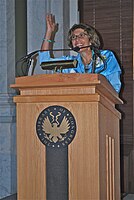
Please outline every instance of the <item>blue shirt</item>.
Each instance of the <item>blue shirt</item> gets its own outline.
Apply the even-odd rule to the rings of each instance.
[[[97,60],[95,68],[95,73],[99,73],[105,76],[109,82],[118,93],[119,93],[121,87],[121,83],[120,78],[121,70],[119,65],[112,51],[108,50],[100,50],[101,56],[102,56],[104,61],[104,62],[99,57],[97,57]],[[43,62],[47,61],[66,60],[71,60],[73,59],[78,61],[77,66],[76,68],[67,69],[63,69],[62,73],[92,73],[93,60],[86,66],[86,70],[85,72],[85,67],[82,61],[81,57],[79,53],[75,56],[63,56],[59,58],[51,58],[50,55],[49,51],[39,52],[39,60],[40,64]],[[105,66],[106,64],[106,68],[104,69]],[[105,62],[105,65],[103,63]]]

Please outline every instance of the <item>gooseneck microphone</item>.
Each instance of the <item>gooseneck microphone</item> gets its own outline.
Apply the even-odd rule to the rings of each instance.
[[[31,58],[31,57],[39,52],[39,50],[38,50],[31,52],[31,53],[26,55],[19,59],[19,61],[27,60],[27,59]]]
[[[97,48],[95,45],[91,44],[91,45],[81,47],[77,46],[72,48],[73,49],[53,49],[41,50],[37,50],[30,53],[24,56],[17,61],[18,62],[30,59],[30,58],[40,52],[49,51],[72,51],[79,52],[80,50],[81,49],[90,47],[93,51],[94,50],[98,57],[100,57],[99,49],[98,51]]]
[[[21,68],[23,72],[23,67],[24,66],[25,69],[26,68],[26,71],[28,71],[29,67],[30,67],[33,60],[33,59],[31,58],[40,52],[51,51],[73,51],[71,50],[75,51],[72,49],[49,49],[45,50],[37,50],[30,53],[22,57],[18,60],[16,62],[16,70],[17,68],[18,63],[21,63]],[[26,67],[24,65],[25,64],[26,64]],[[17,73],[19,76],[18,72]],[[23,74],[25,74],[24,72]]]
[[[73,51],[71,50],[76,51],[73,49],[49,49],[45,50],[37,50],[30,53],[24,56],[17,61],[21,61],[29,59],[33,56],[40,52],[51,51]]]
[[[77,46],[71,49],[74,51],[79,52],[80,49],[86,48],[90,47],[91,49],[92,45],[88,45],[88,46],[79,47]]]
[[[24,56],[17,61],[18,62],[29,59],[33,56],[40,52],[49,51],[74,51],[79,52],[79,50],[84,48],[91,47],[92,47],[92,45],[88,45],[88,46],[79,47],[77,46],[71,49],[55,49],[41,50],[37,50],[30,53]]]
[[[96,60],[98,56],[102,61],[104,63],[104,67],[103,70],[99,71],[98,73],[99,73],[105,70],[107,66],[106,67],[106,62],[104,56],[102,56],[100,51],[98,47],[96,45],[92,44],[89,45],[80,47],[78,46],[68,49],[53,49],[41,50],[37,50],[30,53],[24,56],[17,61],[16,64],[17,66],[17,63],[22,62],[22,67],[25,62],[26,62],[28,66],[30,66],[32,61],[32,57],[40,52],[51,51],[72,51],[79,52],[81,48],[82,49],[85,48],[89,48],[90,46],[90,49],[94,52],[93,57],[93,66],[92,73],[95,73],[96,64]]]

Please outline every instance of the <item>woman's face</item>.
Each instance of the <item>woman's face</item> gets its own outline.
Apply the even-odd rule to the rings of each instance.
[[[81,28],[77,28],[79,29],[75,29],[72,33],[71,38],[73,49],[74,47],[78,47],[80,48],[85,46],[89,46],[90,44],[90,40],[88,35],[86,31],[85,31]],[[87,48],[83,48],[79,50],[79,52],[83,52],[83,51],[87,50]]]

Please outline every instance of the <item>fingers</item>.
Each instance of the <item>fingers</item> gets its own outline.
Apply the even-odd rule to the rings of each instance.
[[[47,24],[48,22],[50,25],[55,24],[55,15],[49,14],[47,14],[46,17]]]
[[[47,14],[46,17],[47,31],[51,32],[55,32],[57,29],[57,25],[55,21],[55,15],[51,14]]]
[[[51,19],[54,24],[55,22],[55,15],[51,15]]]

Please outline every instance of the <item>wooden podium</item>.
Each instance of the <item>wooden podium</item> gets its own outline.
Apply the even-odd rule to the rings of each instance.
[[[68,162],[67,166],[68,182],[68,195],[67,199],[72,200],[120,200],[120,146],[119,123],[121,116],[119,112],[115,109],[115,104],[121,104],[122,102],[112,87],[105,78],[104,76],[96,74],[44,74],[40,75],[36,75],[16,78],[16,82],[11,87],[19,90],[20,94],[13,98],[17,105],[17,164],[18,200],[48,200],[46,186],[47,188],[46,178],[47,174],[46,167],[46,146],[41,142],[37,136],[36,125],[39,114],[46,108],[53,105],[60,106],[69,110],[73,115],[76,121],[77,128],[75,137],[68,146]],[[58,182],[54,182],[55,186]]]

